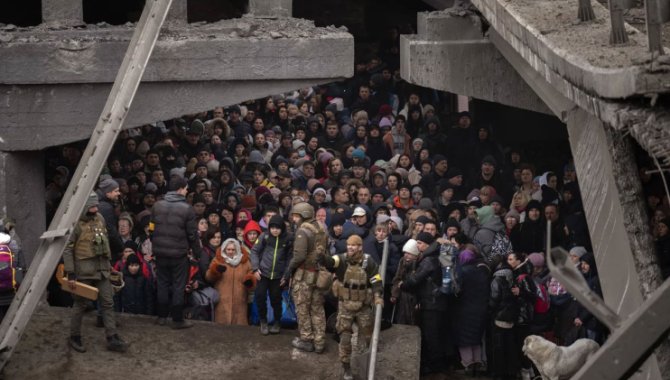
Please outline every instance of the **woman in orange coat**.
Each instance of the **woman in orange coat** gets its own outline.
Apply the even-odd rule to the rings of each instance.
[[[248,325],[247,306],[249,295],[255,286],[255,279],[248,256],[242,253],[239,242],[235,239],[231,238],[225,241],[218,249],[206,273],[206,280],[216,288],[221,298],[215,310],[215,322],[226,325]]]

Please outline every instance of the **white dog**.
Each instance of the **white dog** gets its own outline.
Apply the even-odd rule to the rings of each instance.
[[[587,339],[579,339],[568,347],[560,347],[538,335],[530,335],[524,339],[523,351],[526,356],[533,361],[542,376],[542,380],[555,380],[568,379],[578,371],[587,360],[589,356],[599,349],[599,344],[593,340]]]

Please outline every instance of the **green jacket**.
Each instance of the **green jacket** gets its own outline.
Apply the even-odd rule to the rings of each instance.
[[[78,279],[100,279],[109,277],[111,269],[110,261],[111,257],[111,252],[104,218],[99,213],[92,217],[84,214],[77,223],[67,243],[63,253],[64,269],[67,274],[74,273]]]

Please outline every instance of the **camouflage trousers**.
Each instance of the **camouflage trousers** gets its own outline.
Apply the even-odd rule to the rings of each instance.
[[[313,342],[316,349],[324,348],[325,343],[325,338],[326,322],[324,306],[324,296],[322,292],[316,289],[315,285],[309,285],[302,281],[294,281],[292,289],[292,295],[296,308],[296,314],[298,322],[298,327],[300,339],[304,341]]]
[[[372,336],[374,319],[373,310],[371,305],[363,304],[361,307],[359,302],[355,303],[351,301],[339,300],[336,329],[340,336],[339,351],[339,358],[342,363],[349,363],[351,359],[352,349],[352,326],[355,321],[358,327],[358,341],[359,349],[362,344],[368,345]]]

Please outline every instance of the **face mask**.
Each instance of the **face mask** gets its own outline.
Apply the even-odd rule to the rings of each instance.
[[[299,157],[301,157],[301,158],[305,156],[306,154],[307,153],[303,150],[300,150],[298,153]]]

